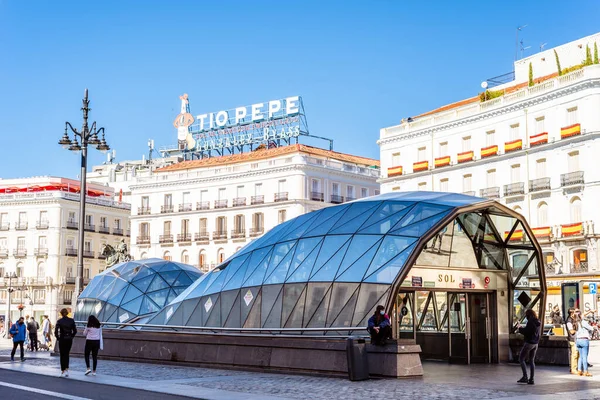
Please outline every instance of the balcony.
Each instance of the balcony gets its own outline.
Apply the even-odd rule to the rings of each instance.
[[[107,226],[99,226],[98,231],[100,233],[110,234],[110,228]]]
[[[244,229],[237,229],[231,231],[231,237],[232,239],[245,238],[246,234],[246,230]]]
[[[540,178],[538,179],[533,179],[529,181],[529,192],[537,192],[551,190],[551,178]]]
[[[0,231],[8,231],[10,228],[10,223],[1,223],[0,226]]]
[[[174,208],[173,205],[169,204],[165,205],[162,205],[161,208],[161,214],[168,213],[172,213],[174,212]]]
[[[113,235],[123,236],[123,229],[119,228],[113,228]]]
[[[181,212],[192,211],[192,203],[181,203],[183,204],[179,204],[178,211]]]
[[[0,259],[4,259],[8,258],[9,254],[9,253],[8,249],[3,248],[1,249],[0,250]]]
[[[49,227],[49,221],[45,220],[41,220],[43,221],[37,221],[36,224],[36,229],[42,230],[43,229],[48,229]]]
[[[228,200],[215,200],[214,207],[216,209],[228,208],[227,207]]]
[[[516,183],[509,184],[504,186],[503,190],[505,198],[507,196],[511,196],[522,195],[525,193],[524,188],[524,182],[518,182]]]
[[[159,238],[159,243],[163,245],[166,244],[173,244],[174,240],[173,239],[173,235],[171,234],[166,234],[164,235],[160,235]]]
[[[69,276],[65,278],[65,283],[68,284],[75,284],[75,277],[73,277]],[[70,295],[68,298],[69,300],[69,305],[71,300],[71,299]]]
[[[78,254],[78,250],[76,248],[68,247],[65,250],[65,255],[68,256],[77,256]]]
[[[344,197],[339,195],[331,195],[331,201],[329,201],[333,204],[340,204],[344,202]]]
[[[472,196],[476,196],[476,192],[474,191],[466,191],[462,193],[465,195]]]
[[[208,242],[210,239],[209,233],[205,231],[203,231],[194,234],[194,240],[197,242]]]
[[[126,234],[127,237],[130,237],[131,235],[131,230],[129,229],[127,229],[125,234]]]
[[[27,256],[27,249],[18,248],[13,250],[13,256],[16,258],[23,258]]]
[[[214,231],[213,234],[213,240],[226,240],[227,238],[227,234],[226,232],[218,231]]]
[[[500,188],[498,187],[489,187],[491,188],[480,189],[480,197],[493,198],[499,198],[500,196]]]
[[[180,243],[191,243],[191,233],[183,233],[177,235],[177,242]]]
[[[95,232],[95,225],[91,224],[84,224],[84,230],[90,232]]]
[[[138,207],[138,215],[150,215],[151,211],[150,207]]]
[[[561,174],[561,187],[566,187],[570,186],[583,185],[584,183],[584,171],[580,171],[576,172],[573,172],[569,173]]]
[[[95,258],[95,252],[90,250],[83,250],[83,257],[86,258]]]
[[[66,224],[66,228],[69,229],[78,229],[78,222],[73,220],[68,220]]]
[[[324,200],[324,194],[321,192],[311,192],[310,197],[310,199],[314,201],[318,201],[323,202]]]
[[[150,243],[150,236],[138,236],[136,239],[136,244],[141,245],[149,245]]]
[[[15,230],[27,230],[28,228],[28,222],[24,221],[18,221],[15,225]]]
[[[249,234],[250,237],[255,237],[263,234],[264,232],[264,227],[258,227],[254,228],[251,228]]]
[[[210,208],[210,202],[208,201],[204,201],[200,202],[197,202],[196,206],[196,210],[209,210]]]
[[[233,207],[245,206],[246,204],[246,198],[244,197],[233,198]]]
[[[259,195],[255,196],[251,196],[251,205],[262,204],[264,204],[264,195]]]
[[[106,256],[99,252],[97,258],[100,259],[106,259]]]
[[[587,273],[588,271],[588,262],[582,262],[584,261],[577,263],[572,263],[571,266],[571,273]]]
[[[288,192],[279,192],[274,194],[274,202],[288,201]]]
[[[47,257],[48,255],[48,248],[35,248],[34,251],[34,255],[37,257]]]

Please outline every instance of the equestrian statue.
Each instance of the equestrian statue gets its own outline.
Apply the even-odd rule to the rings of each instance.
[[[122,239],[116,249],[109,244],[104,244],[101,249],[100,254],[104,256],[106,260],[106,266],[111,267],[119,263],[133,260],[133,258],[128,252],[127,243]]]

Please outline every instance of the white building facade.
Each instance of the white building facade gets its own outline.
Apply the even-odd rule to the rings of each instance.
[[[212,269],[250,241],[257,238],[278,224],[296,216],[327,206],[378,194],[379,161],[297,144],[269,149],[183,162],[157,170],[152,177],[145,179],[139,178],[138,183],[132,186],[132,255],[139,259],[157,257],[195,265],[203,271]]]
[[[556,292],[562,281],[596,279],[600,273],[600,259],[598,248],[600,209],[597,205],[600,198],[600,172],[596,158],[600,153],[600,64],[571,68],[572,72],[558,76],[554,51],[558,54],[563,68],[578,65],[586,58],[586,47],[593,51],[595,42],[600,44],[600,35],[593,35],[515,62],[515,80],[494,89],[503,91],[499,97],[482,101],[476,96],[404,121],[399,125],[381,129],[379,142],[382,176],[380,180],[382,192],[424,190],[459,192],[498,200],[526,217],[545,253],[547,278],[551,295]],[[534,73],[534,82],[527,83],[530,62]]]
[[[22,315],[34,316],[39,322],[42,315],[49,315],[51,321],[55,321],[61,308],[71,308],[77,266],[79,211],[79,182],[71,179],[48,177],[0,180],[0,315],[7,315],[8,289],[12,287],[10,315],[13,321],[21,314],[17,307],[21,304],[25,306]],[[129,224],[130,204],[113,201],[114,192],[111,188],[88,184],[86,205],[84,255],[84,284],[105,268],[105,260],[100,253],[103,244],[117,245],[122,239],[129,245]],[[12,280],[5,277],[14,273],[17,277]]]

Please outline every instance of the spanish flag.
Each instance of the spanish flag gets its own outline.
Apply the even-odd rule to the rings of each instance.
[[[510,142],[506,142],[504,146],[504,149],[505,153],[517,150],[521,150],[522,148],[522,139],[518,139]]]
[[[581,235],[583,232],[583,227],[582,223],[577,223],[573,224],[561,225],[561,231],[563,236],[568,236]]]
[[[435,168],[441,167],[449,165],[451,160],[450,156],[444,156],[446,157],[442,157],[436,158],[434,164]]]
[[[396,167],[392,167],[388,168],[388,177],[390,177],[402,175],[403,171],[402,166],[394,166]]]
[[[579,135],[581,132],[580,124],[576,124],[561,128],[561,139],[567,138],[573,136]]]
[[[427,170],[428,168],[428,161],[419,161],[421,162],[417,162],[413,163],[413,172],[417,172]]]
[[[519,241],[523,239],[523,230],[515,230],[510,238],[510,241]],[[505,231],[504,236],[505,241],[511,231]]]
[[[530,137],[530,146],[534,146],[548,143],[548,134],[549,133],[545,132],[537,135],[531,136]]]
[[[472,161],[474,156],[474,152],[472,151],[468,151],[466,152],[458,153],[457,158],[458,163],[464,163],[462,162]]]
[[[542,227],[538,228],[532,228],[533,232],[535,237],[540,238],[550,237],[551,235],[551,227]]]
[[[497,145],[493,145],[493,146],[486,147],[481,149],[481,158],[489,157],[490,156],[497,155],[498,153],[498,147]]]

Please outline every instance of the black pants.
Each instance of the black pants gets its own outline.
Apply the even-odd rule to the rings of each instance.
[[[59,346],[60,360],[61,367],[61,371],[66,371],[69,367],[69,355],[72,345],[72,339],[60,339],[58,342]]]
[[[20,346],[20,352],[21,360],[25,359],[24,358],[24,341],[16,341],[18,342],[13,342],[13,348],[11,352],[11,359],[15,357],[14,356],[16,352],[17,347]]]
[[[38,349],[38,343],[37,332],[35,333],[29,333],[30,344],[32,352],[33,350],[37,351]]]
[[[371,342],[374,344],[384,344],[386,339],[390,336],[391,332],[391,328],[390,326],[386,326],[379,329],[379,332],[375,331],[375,329],[371,328],[369,328],[369,332],[371,336]]]
[[[91,352],[93,363],[93,371],[96,371],[97,363],[97,359],[98,353],[100,346],[100,340],[86,340],[84,352],[86,366],[88,370],[90,367],[90,362],[89,357]]]

